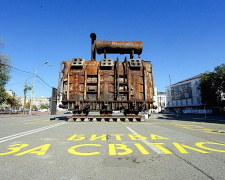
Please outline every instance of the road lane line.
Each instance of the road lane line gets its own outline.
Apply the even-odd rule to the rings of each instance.
[[[24,136],[35,133],[40,132],[45,130],[50,129],[54,127],[58,127],[57,126],[65,124],[67,122],[61,122],[63,123],[59,123],[52,125],[51,125],[44,127],[28,131],[16,134],[9,136],[5,136],[7,137],[0,138],[0,140],[3,140],[1,141],[0,142],[0,143],[8,141],[14,139]]]
[[[59,124],[48,125],[50,126],[43,127],[36,129],[28,131],[27,131],[20,133],[8,136],[1,138],[0,139],[0,140],[8,138],[19,135],[26,133],[33,132],[48,128],[54,127],[59,125],[63,123],[57,123]]]
[[[166,154],[164,153],[157,148],[153,145],[149,144],[150,142],[147,140],[140,140],[144,143],[151,149],[158,154]],[[130,128],[128,127],[127,127],[126,128],[134,134],[139,134]]]
[[[50,128],[61,125],[61,124],[65,124],[63,123],[59,123],[51,125],[44,127],[43,127],[36,129],[28,131],[27,131],[20,133],[8,136],[1,138],[0,139],[0,140],[12,137],[26,133],[40,131],[40,130],[44,130]]]

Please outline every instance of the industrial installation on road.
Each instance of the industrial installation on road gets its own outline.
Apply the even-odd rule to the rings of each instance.
[[[61,108],[72,110],[73,115],[70,119],[81,120],[87,116],[91,110],[98,110],[100,113],[100,117],[111,117],[113,111],[123,110],[124,117],[132,121],[139,118],[138,114],[142,111],[148,112],[149,110],[153,108],[153,100],[154,88],[152,64],[148,61],[141,60],[140,57],[143,47],[142,41],[108,41],[96,40],[96,34],[91,32],[91,60],[87,61],[83,58],[73,58],[72,61],[65,61],[61,62],[59,75],[58,96],[62,92],[62,101]],[[112,58],[107,58],[107,54],[129,54],[129,57],[125,56],[123,61],[120,61],[118,56],[115,62]],[[104,54],[104,58],[99,61],[96,61],[96,52],[99,54]],[[138,58],[133,58],[136,54]],[[63,89],[61,92],[61,85]]]

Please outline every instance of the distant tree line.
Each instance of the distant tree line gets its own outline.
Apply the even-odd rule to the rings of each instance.
[[[223,108],[224,110],[225,104],[225,64],[220,64],[222,65],[218,66],[215,67],[213,72],[208,72],[210,71],[205,72],[201,77],[201,82],[199,87],[201,94],[201,99],[203,104],[206,104],[206,106],[213,107]]]
[[[9,105],[12,109],[12,107],[16,108],[20,108],[18,107],[21,106],[18,101],[14,96],[10,96],[6,91],[5,89],[5,85],[7,84],[10,79],[10,69],[11,71],[10,61],[9,57],[4,55],[1,53],[1,49],[2,49],[4,45],[3,41],[0,40],[0,105],[4,104]],[[28,86],[27,83],[28,82],[25,82],[24,89],[24,103],[23,107],[24,107],[25,107],[26,97],[26,93],[32,89],[32,86]],[[23,112],[24,112],[24,108],[23,108]]]
[[[10,66],[8,66],[10,62],[9,58],[6,56],[2,55],[1,50],[0,52],[0,104],[1,104],[5,102],[7,98],[7,94],[4,87],[5,87],[6,83],[9,81],[10,77],[9,75],[10,71]],[[3,43],[4,42],[0,41],[0,49],[3,48]]]
[[[10,61],[9,57],[2,54],[1,51],[0,52],[0,105],[5,103],[11,107],[18,107],[19,105],[19,104],[15,97],[11,96],[6,92],[5,87],[5,86],[10,79]],[[0,50],[3,48],[4,43],[0,40]]]

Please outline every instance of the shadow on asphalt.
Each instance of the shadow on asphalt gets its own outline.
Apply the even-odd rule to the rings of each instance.
[[[173,114],[158,114],[160,115],[164,115],[162,116],[158,116],[157,119],[172,120],[176,120],[195,122],[203,122],[210,123],[225,124],[225,116],[223,115],[206,115],[206,118],[205,115],[195,115]]]
[[[198,122],[214,123],[221,124],[225,124],[225,116],[221,115],[208,115],[207,114],[206,119],[204,115],[193,115],[175,114],[158,114],[158,116],[155,114],[158,117],[156,117],[159,121],[160,119],[165,120],[174,120],[181,121]],[[66,115],[59,115],[52,118],[50,118],[50,120],[67,121],[68,121],[68,117],[72,115],[70,114]]]
[[[56,116],[52,118],[50,118],[50,120],[54,120],[67,121],[68,119],[68,117],[66,116]]]

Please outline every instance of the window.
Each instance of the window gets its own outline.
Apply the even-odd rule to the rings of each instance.
[[[192,86],[190,82],[188,83],[187,83],[173,87],[171,88],[171,92],[172,100],[176,100],[180,99],[191,98],[192,96]]]

